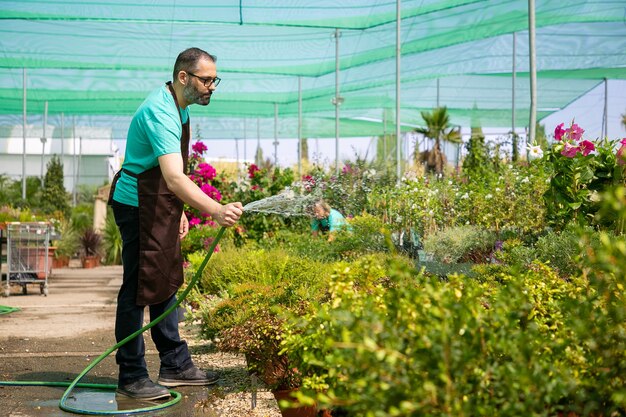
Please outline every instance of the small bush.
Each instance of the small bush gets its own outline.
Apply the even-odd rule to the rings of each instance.
[[[424,241],[424,245],[425,251],[433,255],[436,260],[445,263],[460,263],[464,262],[483,263],[488,262],[492,253],[496,239],[495,233],[490,232],[480,227],[474,226],[462,226],[458,227],[453,227],[446,230],[429,235]]]

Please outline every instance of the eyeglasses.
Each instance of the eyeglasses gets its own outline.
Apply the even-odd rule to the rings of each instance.
[[[195,77],[202,81],[204,86],[208,88],[212,85],[216,87],[218,86],[221,80],[222,79],[218,77],[212,78],[206,78],[200,77],[192,73],[187,71],[187,74]]]

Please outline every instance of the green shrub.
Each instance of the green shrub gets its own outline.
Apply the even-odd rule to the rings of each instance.
[[[496,239],[495,233],[489,232],[481,227],[473,226],[461,226],[447,229],[428,236],[424,241],[424,247],[426,252],[432,254],[435,259],[444,263],[458,263],[463,262],[484,263],[489,261]]]
[[[337,275],[330,286],[331,298],[314,312],[294,321],[283,346],[294,364],[306,374],[303,384],[310,389],[304,394],[327,406],[339,405],[352,416],[553,416],[560,410],[567,410],[578,388],[576,375],[585,370],[585,364],[580,362],[573,331],[565,326],[566,317],[562,310],[563,304],[577,297],[579,282],[573,283],[562,280],[548,267],[537,264],[532,269],[518,276],[503,274],[499,283],[489,280],[468,280],[456,275],[446,282],[432,281],[416,275],[417,286],[400,279],[404,284],[385,288],[375,283],[357,288],[352,284],[353,278],[349,272]],[[395,275],[407,273],[398,268],[390,271],[390,282],[396,282]]]
[[[68,216],[70,212],[69,200],[69,196],[64,187],[63,180],[64,182],[63,164],[57,155],[53,155],[47,165],[47,170],[44,179],[43,189],[42,191],[40,205],[44,213],[52,213],[56,211],[63,213],[64,216]]]
[[[350,229],[344,229],[337,232],[334,239],[330,244],[333,251],[343,257],[353,257],[371,253],[388,252],[393,246],[391,239],[391,234],[389,230],[380,219],[368,214],[355,217],[349,220]]]

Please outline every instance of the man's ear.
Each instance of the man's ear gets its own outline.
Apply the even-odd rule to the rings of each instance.
[[[177,76],[178,82],[182,84],[182,85],[186,85],[186,84],[188,80],[188,74],[184,71],[182,70],[178,72]]]

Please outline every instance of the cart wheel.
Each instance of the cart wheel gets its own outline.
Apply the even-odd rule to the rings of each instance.
[[[27,295],[27,287],[28,286],[24,285],[22,287],[22,293],[23,295]]]
[[[40,291],[42,295],[47,296],[48,294],[48,288],[47,284],[41,284],[40,287]]]

